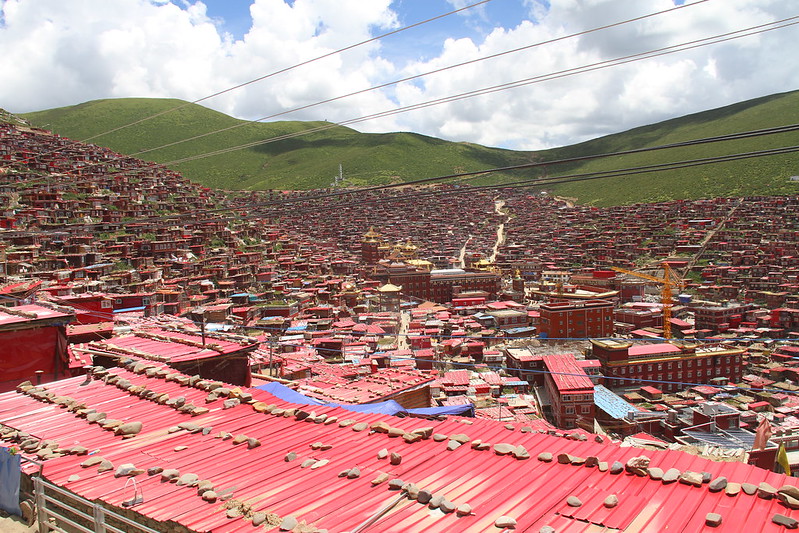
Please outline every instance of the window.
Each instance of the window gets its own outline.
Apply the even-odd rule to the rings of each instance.
[[[566,406],[564,410],[565,414],[575,414],[575,408],[572,406]]]
[[[678,361],[677,364],[677,368],[680,369],[682,368],[682,361]]]
[[[112,308],[113,304],[112,304],[111,300],[102,300],[101,303],[101,308]]]
[[[589,405],[585,405],[581,406],[581,413],[585,414],[589,414],[591,410],[591,406]]]

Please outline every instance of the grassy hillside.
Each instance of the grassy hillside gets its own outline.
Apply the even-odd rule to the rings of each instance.
[[[77,140],[86,140],[94,135],[180,106],[179,110],[88,141],[148,160],[167,162],[246,143],[258,143],[249,148],[172,166],[189,178],[209,186],[228,189],[313,188],[329,186],[342,163],[348,184],[356,185],[392,183],[465,171],[474,171],[537,161],[549,161],[585,155],[608,153],[799,122],[799,91],[761,98],[636,129],[571,146],[540,152],[519,152],[446,141],[410,133],[366,134],[324,122],[293,122],[247,123],[197,105],[177,100],[151,99],[98,100],[80,105],[26,114],[29,121]],[[562,184],[546,187],[556,194],[577,198],[581,204],[612,205],[683,198],[764,194],[795,194],[797,185],[789,182],[787,177],[799,174],[799,154],[789,154],[654,173]],[[609,158],[574,165],[548,165],[547,176],[588,173],[745,152],[799,144],[799,132]],[[469,181],[490,185],[537,175],[537,170],[502,175],[494,174]],[[137,154],[144,150],[224,128],[228,131],[155,151]],[[274,142],[265,140],[318,128],[325,129]]]
[[[796,194],[798,184],[789,182],[788,177],[799,174],[799,153],[778,156],[761,157],[661,172],[585,181],[554,186],[558,194],[578,198],[580,202],[602,206],[678,199],[726,196]],[[559,159],[591,154],[608,153],[667,144],[688,140],[799,123],[799,90],[756,99],[639,128],[576,145],[552,150],[546,155],[546,159]],[[799,131],[747,139],[602,159],[553,171],[550,175],[587,173],[757,151],[799,145]]]
[[[324,122],[288,122],[248,123],[200,106],[177,100],[155,99],[118,99],[93,101],[75,106],[25,114],[32,123],[77,140],[84,140],[109,147],[120,152],[163,163],[243,144],[259,143],[249,148],[171,166],[189,178],[208,186],[230,189],[298,189],[328,187],[342,164],[349,184],[357,185],[386,183],[521,163],[529,160],[529,154],[462,143],[454,143],[411,133],[363,134],[351,129]],[[173,108],[178,109],[142,123],[96,138],[91,136]],[[148,149],[230,127],[224,132],[150,152],[138,153]],[[274,142],[266,140],[318,128],[323,130]]]

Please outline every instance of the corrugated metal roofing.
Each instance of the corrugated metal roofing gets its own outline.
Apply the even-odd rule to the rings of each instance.
[[[352,531],[399,497],[397,492],[372,482],[381,472],[473,508],[469,516],[458,516],[403,498],[363,531],[400,532],[448,532],[497,531],[493,522],[503,514],[517,519],[516,530],[536,532],[547,523],[559,531],[605,531],[686,532],[711,531],[704,525],[706,512],[719,512],[724,522],[712,531],[783,531],[770,520],[775,513],[799,516],[775,500],[744,494],[733,496],[679,483],[668,484],[627,473],[615,475],[590,467],[537,460],[538,452],[564,453],[613,463],[646,453],[652,466],[723,475],[731,481],[779,486],[796,480],[741,463],[718,463],[677,451],[646,451],[587,440],[572,440],[489,420],[450,418],[434,421],[352,412],[330,407],[308,407],[298,418],[291,405],[257,389],[243,391],[282,410],[261,413],[265,403],[243,404],[223,409],[224,395],[212,400],[206,390],[157,377],[114,368],[109,373],[129,382],[130,390],[96,379],[73,378],[41,387],[52,394],[73,399],[120,421],[142,421],[142,432],[124,439],[56,404],[16,392],[0,394],[0,420],[5,425],[57,442],[60,448],[80,445],[117,466],[130,462],[141,468],[174,468],[212,482],[217,493],[230,497],[227,501],[205,502],[195,489],[161,481],[161,476],[144,473],[135,477],[145,500],[131,509],[158,521],[172,520],[196,531],[252,531],[251,512],[267,512],[278,518],[290,516],[333,532]],[[132,483],[125,488],[127,478],[79,465],[88,457],[67,455],[45,461],[44,477],[84,497],[118,506],[133,496]],[[427,425],[433,433],[453,437],[463,435],[471,441],[449,452],[449,438],[406,442],[403,438],[342,425],[345,419],[370,425],[381,422],[408,432]],[[209,409],[195,416],[132,394],[145,389]],[[473,447],[477,440],[490,444],[507,443],[524,446],[532,458],[520,459]],[[218,438],[221,432],[258,439],[260,446],[234,445],[232,439]],[[211,430],[207,433],[168,429],[186,421]],[[238,502],[245,511],[244,517],[227,518],[225,506]],[[377,456],[381,448],[402,456],[397,466]],[[610,493],[618,496],[619,505],[610,509],[601,504]],[[339,477],[339,473],[357,466],[362,474],[356,478]],[[581,499],[582,507],[570,507],[565,501],[571,495]],[[293,451],[298,459],[288,462],[284,458]]]
[[[559,391],[593,390],[594,384],[585,372],[583,368],[579,366],[573,354],[568,353],[564,354],[551,354],[544,357],[544,361],[556,386]]]
[[[69,318],[73,316],[50,308],[32,304],[28,304],[0,310],[0,326],[4,326],[13,324],[34,322],[40,320],[45,320],[63,318]]]
[[[607,388],[601,385],[596,385],[594,388],[594,402],[596,406],[612,417],[619,420],[625,419],[630,412],[642,412],[639,408],[631,404]]]
[[[88,347],[121,352],[127,352],[128,354],[149,359],[175,362],[190,361],[209,358],[255,348],[254,344],[245,345],[213,337],[207,337],[204,345],[202,336],[158,329],[147,330],[90,343]]]

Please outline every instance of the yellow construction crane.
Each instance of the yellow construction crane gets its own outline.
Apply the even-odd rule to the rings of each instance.
[[[662,262],[662,266],[664,273],[664,278],[659,278],[651,275],[616,267],[610,267],[615,271],[648,280],[661,285],[661,302],[663,306],[663,331],[665,339],[671,339],[671,310],[673,303],[672,289],[675,287],[681,290],[683,287],[683,280],[679,278],[667,262]]]

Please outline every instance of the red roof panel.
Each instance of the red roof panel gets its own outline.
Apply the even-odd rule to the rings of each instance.
[[[570,354],[554,354],[544,357],[544,361],[556,386],[559,391],[593,390],[594,385],[581,366],[577,364],[575,357]]]
[[[714,532],[783,531],[770,521],[774,513],[799,516],[776,501],[743,494],[733,497],[678,483],[667,484],[626,473],[615,475],[592,468],[536,460],[536,455],[544,451],[623,462],[641,453],[650,457],[652,466],[724,475],[732,482],[768,483],[777,487],[797,480],[741,463],[720,463],[675,451],[650,451],[521,431],[522,423],[508,430],[504,423],[479,419],[422,420],[344,411],[340,408],[303,406],[308,418],[256,412],[253,405],[243,404],[224,409],[224,397],[208,399],[208,391],[120,368],[109,371],[139,387],[209,409],[196,417],[144,398],[99,379],[72,378],[43,387],[55,395],[72,398],[117,420],[143,422],[143,432],[126,440],[60,406],[12,391],[0,396],[0,422],[65,446],[79,444],[116,465],[130,462],[143,469],[154,467],[173,468],[212,482],[216,491],[255,510],[281,517],[291,516],[328,531],[352,531],[398,498],[399,494],[371,481],[381,472],[445,496],[456,505],[468,502],[474,512],[461,518],[402,498],[377,519],[366,531],[407,532],[497,531],[493,523],[501,514],[515,517],[518,531],[536,531],[548,523],[560,531],[596,531],[602,528],[625,528],[629,531],[691,533],[704,530],[705,513],[719,511],[724,521]],[[222,502],[206,503],[194,489],[160,481],[160,476],[144,473],[135,478],[145,500],[130,510],[164,522],[171,520],[197,531],[254,531],[247,518],[227,518]],[[132,483],[125,487],[127,478],[79,466],[87,457],[68,455],[46,460],[43,473],[49,480],[82,496],[118,506],[133,495]],[[407,432],[426,425],[442,435],[466,434],[470,439],[525,446],[532,458],[525,460],[474,449],[468,443],[448,452],[446,440],[425,439],[413,443],[378,432],[360,431],[338,423],[346,419],[368,423],[383,422]],[[297,407],[253,388],[253,398],[283,408]],[[245,444],[235,445],[223,434],[242,435],[260,440],[260,446],[251,449]],[[209,429],[208,434],[169,429],[184,421]],[[392,465],[377,454],[383,448],[402,455],[400,464]],[[608,494],[617,494],[620,505],[610,510],[600,504]],[[339,478],[339,472],[357,466],[362,473],[357,479]],[[575,494],[584,504],[572,509],[564,501]],[[319,466],[302,468],[303,461],[311,459]],[[297,460],[285,462],[287,452],[296,452]],[[333,424],[321,419],[319,414],[338,418]],[[331,446],[327,449],[313,449],[315,441]]]

